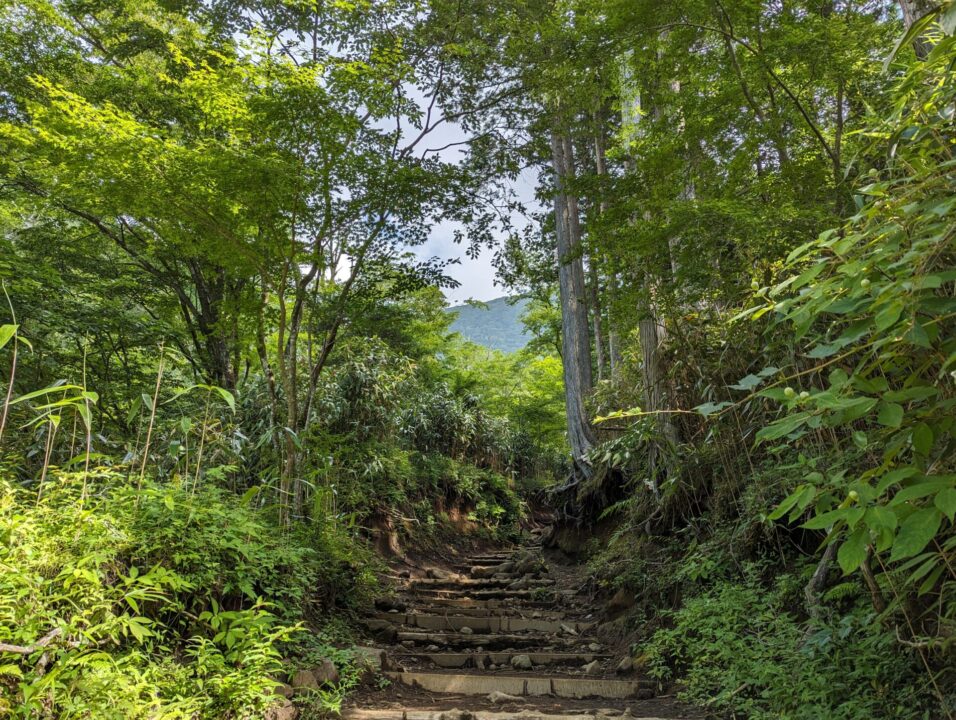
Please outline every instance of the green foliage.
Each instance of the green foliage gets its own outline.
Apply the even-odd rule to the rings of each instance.
[[[811,719],[824,717],[845,720],[925,718],[934,701],[912,653],[900,653],[893,638],[881,630],[872,613],[859,605],[832,623],[816,624],[809,629],[789,609],[799,603],[800,577],[779,575],[771,592],[752,573],[745,582],[722,581],[701,594],[686,601],[680,609],[667,617],[673,626],[658,631],[641,648],[653,674],[665,680],[679,674],[686,684],[683,696],[717,711],[744,715],[755,720],[776,718]]]
[[[952,61],[956,54],[956,37],[942,36],[926,60],[903,73],[892,93],[892,107],[887,117],[874,119],[870,134],[878,146],[889,150],[884,168],[871,170],[857,197],[858,211],[840,231],[830,231],[791,252],[785,270],[789,276],[766,294],[779,322],[792,330],[813,365],[800,372],[806,388],[772,387],[759,393],[782,403],[786,413],[757,434],[757,440],[786,442],[809,453],[817,451],[807,439],[825,428],[837,432],[842,444],[856,448],[822,472],[811,471],[771,516],[800,519],[806,509],[812,515],[803,528],[828,531],[828,540],[840,543],[837,558],[845,574],[856,572],[872,553],[895,578],[884,577],[899,601],[908,594],[939,597],[941,618],[919,618],[931,628],[952,622],[952,570],[946,566],[955,549],[956,477],[952,451],[956,398],[951,373],[956,353],[952,330],[954,313],[954,209],[948,114],[956,97]],[[938,640],[947,645],[946,632]]]
[[[0,578],[0,627],[6,642],[27,647],[56,632],[47,646],[25,653],[3,653],[4,673],[0,702],[11,717],[114,718],[259,717],[272,701],[268,695],[282,671],[280,648],[298,629],[278,616],[301,617],[302,608],[324,580],[322,561],[336,561],[274,533],[274,527],[238,500],[211,489],[192,493],[148,483],[138,493],[121,474],[101,473],[89,480],[98,490],[85,504],[78,501],[83,479],[79,474],[55,474],[42,501],[4,480],[0,500],[3,574]]]

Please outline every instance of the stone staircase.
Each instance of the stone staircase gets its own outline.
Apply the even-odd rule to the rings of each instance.
[[[543,559],[540,547],[534,542],[522,547],[481,553],[441,567],[415,568],[393,577],[397,596],[378,601],[377,611],[365,620],[369,630],[386,650],[382,673],[389,683],[356,695],[343,713],[350,720],[503,720],[578,716],[587,717],[687,717],[668,701],[653,700],[656,683],[634,674],[626,648],[610,648],[595,635],[597,624],[592,608],[578,595],[575,580]]]

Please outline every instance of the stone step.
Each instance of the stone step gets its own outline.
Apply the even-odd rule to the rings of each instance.
[[[381,709],[344,709],[341,716],[342,720],[447,720],[451,717],[468,717],[474,720],[603,720],[622,716],[622,710],[607,708],[573,714],[555,714],[530,708],[514,712],[500,711],[456,711],[425,709],[379,708]],[[623,720],[665,720],[665,718],[628,714],[623,714]]]
[[[501,599],[485,599],[445,597],[434,596],[421,599],[423,601],[415,606],[424,611],[430,608],[455,608],[457,613],[464,613],[468,611],[487,611],[526,612],[535,610],[552,611],[555,605],[554,601],[540,600],[525,600],[521,601],[517,598],[512,598],[506,602]]]
[[[527,652],[507,652],[457,653],[451,652],[437,653],[405,652],[398,651],[394,655],[399,658],[413,658],[431,663],[439,667],[448,669],[463,668],[479,668],[478,661],[483,660],[488,664],[510,667],[511,659],[519,655],[527,655],[534,666],[574,666],[578,667],[596,660],[609,660],[613,656],[593,653]]]
[[[414,593],[429,600],[438,599],[481,600],[524,599],[547,600],[553,593],[539,589],[525,590],[509,590],[505,588],[487,589],[451,588],[447,589],[437,588],[417,588]]]
[[[420,589],[454,589],[458,588],[475,589],[495,589],[506,588],[515,582],[522,581],[530,587],[543,587],[555,585],[555,580],[548,578],[522,578],[518,577],[500,578],[479,578],[461,577],[463,578],[439,579],[417,579],[406,581],[406,585],[410,590]]]
[[[481,647],[491,649],[537,647],[541,648],[567,645],[571,640],[578,642],[579,638],[559,638],[536,633],[518,634],[495,633],[491,634],[466,634],[458,632],[439,632],[399,631],[395,637],[399,642],[406,641],[421,645],[432,645],[456,647]]]
[[[504,675],[496,674],[462,674],[415,672],[386,672],[386,677],[393,681],[435,693],[473,695],[487,695],[495,691],[517,696],[550,696],[564,698],[594,698],[617,699],[648,697],[652,695],[651,682],[638,680],[615,680],[595,678],[576,678],[557,676]]]
[[[487,617],[520,617],[529,619],[562,620],[568,618],[565,612],[548,609],[554,606],[550,603],[544,604],[529,603],[524,605],[504,603],[496,601],[461,603],[457,601],[433,601],[428,604],[417,604],[414,609],[421,614],[434,614],[443,615],[452,614],[462,616]],[[531,618],[534,613],[539,618]]]
[[[466,558],[456,562],[456,565],[466,567],[497,565],[507,562],[513,558],[512,554],[505,555],[485,556],[478,556]]]
[[[411,613],[373,613],[369,618],[389,622],[399,626],[413,627],[428,630],[448,630],[457,631],[464,627],[468,627],[477,632],[522,632],[533,631],[566,635],[574,635],[567,632],[567,627],[578,634],[594,626],[594,622],[584,622],[538,619],[503,616],[445,615]]]

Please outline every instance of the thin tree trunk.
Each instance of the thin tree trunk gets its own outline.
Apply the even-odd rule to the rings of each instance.
[[[596,253],[592,251],[590,255],[588,265],[590,284],[589,291],[593,325],[597,378],[600,383],[604,378],[604,373],[608,363],[606,358],[600,290],[599,275],[597,270]],[[595,112],[594,117],[594,142],[595,166],[597,175],[602,178],[607,175],[606,154],[603,135],[602,118],[600,112]],[[602,216],[607,209],[607,203],[603,196],[602,189],[602,198],[599,204],[599,211]]]
[[[569,442],[577,474],[584,477],[590,476],[591,468],[585,458],[593,444],[593,435],[584,404],[586,396],[592,388],[592,380],[587,305],[577,200],[567,189],[567,183],[573,176],[573,159],[570,136],[553,129],[551,137],[551,146],[556,189],[554,201],[556,232],[556,257],[559,273],[559,285],[562,321],[562,353]]]
[[[589,294],[594,337],[596,373],[598,382],[603,381],[606,362],[603,335],[602,311],[600,299],[599,279],[593,257],[589,261]]]
[[[933,8],[934,3],[929,0],[900,0],[900,4],[902,12],[904,23],[907,30]],[[914,50],[918,59],[925,60],[928,56],[933,46],[924,35],[920,35],[913,40]]]
[[[664,387],[664,374],[660,354],[666,331],[664,321],[659,315],[654,296],[654,282],[648,282],[649,299],[644,318],[639,321],[639,338],[642,355],[642,371],[645,388],[646,411],[660,414],[655,416],[656,428],[663,443],[673,446],[677,441],[677,429],[670,414],[661,411],[666,410]],[[656,441],[649,443],[648,460],[652,489],[655,495],[659,496],[659,468],[662,442]],[[680,270],[679,257],[679,237],[672,236],[667,239],[671,275],[675,281]],[[687,180],[679,199],[692,200],[695,193],[693,184]],[[659,121],[663,119],[663,108],[658,104],[653,107],[654,117]],[[680,92],[680,84],[674,80],[669,86],[674,93]]]

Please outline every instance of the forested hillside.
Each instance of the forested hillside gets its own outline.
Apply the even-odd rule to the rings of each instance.
[[[0,0],[0,717],[31,719],[314,719],[347,710],[352,720],[472,720],[529,716],[910,719],[956,718],[956,134],[956,3],[951,0],[672,0],[549,0],[300,2]],[[465,257],[488,252],[525,332],[520,343],[496,321],[459,336],[442,291],[456,286],[445,261],[416,255],[438,227],[451,227]],[[456,705],[427,693],[429,682],[453,688]],[[469,686],[448,668],[492,674]],[[537,177],[535,200],[516,196],[516,186]],[[370,642],[404,655],[397,669]]]
[[[522,320],[522,316],[527,306],[527,301],[522,298],[497,298],[486,303],[478,302],[450,308],[455,317],[450,329],[461,334],[465,339],[493,350],[509,353],[520,351],[528,342],[529,338]]]

